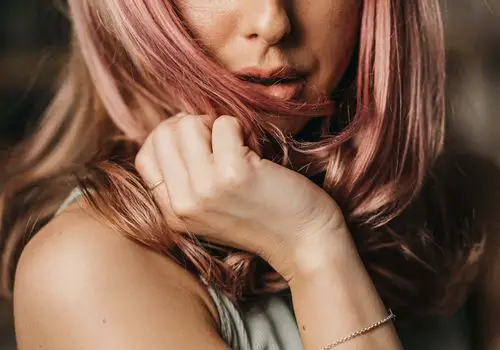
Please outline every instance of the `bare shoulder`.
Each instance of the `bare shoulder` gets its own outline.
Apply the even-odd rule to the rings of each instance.
[[[14,308],[19,350],[40,348],[61,349],[75,348],[82,349],[135,349],[139,348],[164,349],[166,344],[170,344],[175,348],[196,348],[211,344],[210,349],[225,349],[217,334],[217,314],[206,291],[196,279],[169,259],[146,249],[118,234],[81,209],[73,209],[61,214],[37,234],[26,247],[21,257],[16,274],[14,293]]]

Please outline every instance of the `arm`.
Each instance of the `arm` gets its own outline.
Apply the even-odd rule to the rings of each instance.
[[[23,253],[17,273],[14,295],[16,332],[19,350],[47,349],[56,350],[78,349],[82,350],[191,349],[223,350],[228,348],[218,334],[216,311],[211,305],[209,298],[195,279],[168,259],[155,254],[122,237],[84,214],[72,212],[63,214],[57,218],[35,237]]]
[[[189,274],[165,258],[145,250],[124,238],[82,213],[70,212],[62,215],[38,234],[24,251],[16,276],[15,297],[15,316],[19,350],[46,348],[55,350],[62,349],[163,349],[167,348],[220,350],[228,349],[218,334],[216,312],[203,289]],[[317,260],[313,268],[311,262],[300,260],[302,268],[291,283],[294,303],[306,350],[317,349],[354,331],[385,317],[386,313],[361,263],[353,249],[349,254],[335,255],[335,260]],[[397,339],[390,324],[344,345],[343,349],[398,349]],[[316,247],[314,256],[320,256]]]
[[[304,176],[260,157],[245,145],[242,126],[236,118],[225,115],[213,120],[205,116],[179,115],[160,124],[148,137],[136,158],[136,167],[147,185],[157,184],[151,190],[169,225],[177,231],[195,232],[209,240],[258,254],[290,282],[294,304],[305,350],[319,350],[331,343],[386,318],[387,314],[358,256],[340,209],[328,194]],[[401,348],[391,323],[338,348],[346,349],[394,350]]]
[[[294,305],[305,350],[319,350],[332,343],[387,317],[388,311],[382,303],[370,279],[346,230],[342,233],[337,232],[326,236],[335,237],[335,241],[328,243],[323,241],[319,244],[313,245],[309,242],[298,251],[296,268],[290,283]],[[338,346],[339,349],[374,350],[380,349],[389,350],[402,348],[392,323],[387,324]],[[327,251],[322,247],[328,247]]]

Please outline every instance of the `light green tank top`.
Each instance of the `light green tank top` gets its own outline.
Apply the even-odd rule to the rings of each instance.
[[[209,294],[212,298],[218,312],[220,323],[220,335],[232,350],[303,350],[297,324],[293,313],[293,309],[289,295],[271,295],[243,308],[246,311],[240,311],[223,293],[212,287],[208,287]],[[473,350],[470,331],[465,309],[458,312],[454,317],[447,317],[430,318],[422,322],[398,328],[398,332],[405,350]],[[64,202],[56,215],[76,200],[82,194],[76,189]]]
[[[288,296],[270,296],[254,304],[247,310],[240,312],[230,300],[214,288],[208,288],[218,311],[221,327],[220,332],[222,337],[231,349],[242,350],[303,350],[292,306]],[[403,327],[399,327],[398,331],[405,350],[471,350],[471,336],[468,325],[465,309],[463,309],[452,318],[440,317],[426,319],[425,321]]]

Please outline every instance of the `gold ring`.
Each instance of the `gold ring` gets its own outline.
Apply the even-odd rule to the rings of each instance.
[[[161,180],[157,182],[150,187],[149,188],[150,191],[152,191],[156,189],[158,187],[164,183],[164,182],[165,181]]]

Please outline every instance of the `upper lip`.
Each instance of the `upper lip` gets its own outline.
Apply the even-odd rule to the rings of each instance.
[[[240,79],[246,81],[254,83],[265,84],[272,84],[297,80],[305,78],[305,73],[297,69],[287,66],[282,66],[272,69],[264,69],[256,67],[247,68],[240,70],[236,72],[236,76]]]

